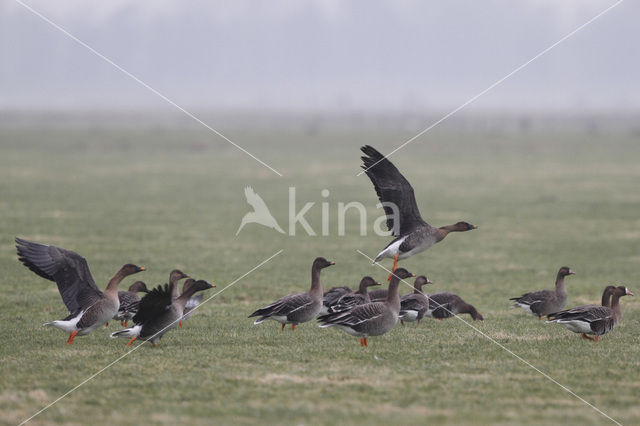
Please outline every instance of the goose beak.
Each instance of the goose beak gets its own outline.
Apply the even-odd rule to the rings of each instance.
[[[576,272],[570,269],[569,270],[568,274],[571,275],[575,275],[576,273]]]
[[[211,288],[216,288],[216,285],[212,283],[210,284],[211,286]]]
[[[413,273],[412,272],[410,276],[412,277],[416,277],[417,276]]]
[[[139,267],[139,271],[144,271],[147,269],[144,267]]]
[[[376,285],[379,286],[382,284],[380,282],[376,282]]]
[[[627,289],[626,290],[626,295],[634,296],[634,294],[630,291]]]
[[[335,262],[332,261],[328,263],[331,265],[335,265]]]
[[[472,225],[472,229],[478,229],[478,226],[474,225]]]

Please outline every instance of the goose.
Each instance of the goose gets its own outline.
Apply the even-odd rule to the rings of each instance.
[[[509,298],[515,302],[514,307],[519,307],[541,319],[542,317],[558,311],[562,309],[566,303],[567,293],[564,280],[566,276],[575,274],[575,272],[565,265],[558,270],[555,287],[555,290],[543,290],[526,293],[519,297]]]
[[[438,293],[433,293],[428,295],[430,301],[428,310],[426,313],[427,316],[441,320],[452,317],[458,314],[470,314],[470,315],[474,321],[483,321],[484,319],[474,306],[466,302],[456,294],[445,292],[440,292]]]
[[[367,275],[360,280],[359,289],[355,292],[351,292],[343,295],[332,305],[328,309],[328,313],[334,313],[344,311],[353,308],[354,306],[371,302],[367,291],[367,287],[378,286],[381,284]]]
[[[615,328],[622,316],[619,301],[620,297],[628,295],[633,297],[633,293],[624,286],[613,287],[609,285],[603,292],[602,300],[603,306],[591,305],[587,305],[550,314],[547,321],[558,323],[574,333],[580,333],[583,339],[593,340],[597,341],[600,335],[606,334]],[[611,298],[610,306],[604,305],[608,303],[609,295]],[[592,335],[595,337],[588,337]]]
[[[426,250],[435,244],[441,241],[451,232],[466,232],[477,228],[477,226],[462,221],[454,224],[437,228],[432,226],[422,219],[416,201],[413,188],[407,180],[392,163],[373,147],[366,145],[360,149],[366,156],[361,157],[363,163],[362,167],[373,185],[387,217],[386,226],[395,238],[374,258],[374,264],[385,258],[394,258],[393,271],[397,268],[399,259],[404,259]]]
[[[339,298],[346,294],[354,292],[351,288],[347,286],[337,286],[331,288],[323,294],[323,305],[318,315],[323,315],[328,313],[328,308],[336,303]]]
[[[189,275],[186,274],[179,269],[175,269],[170,272],[169,279],[169,286],[172,291],[172,298],[174,299],[178,298],[180,294],[178,286],[178,281],[185,278],[189,278]],[[183,290],[184,292],[184,287]]]
[[[66,318],[44,324],[61,330],[69,334],[67,344],[71,345],[75,337],[88,334],[114,317],[118,311],[120,303],[118,297],[117,287],[125,277],[145,270],[145,268],[132,264],[126,264],[111,278],[104,292],[97,287],[89,269],[86,259],[75,252],[54,246],[38,243],[16,238],[15,240],[19,260],[32,271],[43,278],[56,282],[60,294],[70,314]]]
[[[194,309],[201,304],[204,295],[201,293],[191,297],[187,302],[185,306],[182,318],[179,322],[179,327],[182,328],[183,322],[190,318],[193,314]],[[190,279],[184,282],[182,292],[184,293],[196,280]]]
[[[197,292],[216,287],[204,280],[195,281],[176,300],[172,296],[173,290],[172,285],[166,284],[156,287],[141,299],[138,311],[133,319],[134,326],[126,329],[117,331],[111,334],[110,338],[125,337],[131,338],[126,346],[130,346],[136,339],[147,341],[155,348],[163,335],[176,326],[183,314],[187,301]]]
[[[336,326],[349,334],[360,337],[360,342],[361,346],[368,346],[367,338],[370,336],[378,336],[384,334],[392,329],[398,321],[400,309],[400,298],[398,292],[399,280],[415,276],[404,268],[399,268],[392,273],[392,278],[389,285],[389,290],[386,301],[380,302],[373,302],[355,306],[351,310],[320,316],[318,319],[321,328]]]
[[[137,311],[140,298],[137,293],[141,292],[144,293],[149,293],[146,284],[142,281],[136,281],[131,285],[127,291],[118,291],[118,297],[120,305],[117,314],[112,318],[116,320],[120,320],[122,326],[126,327],[129,320],[131,320]]]
[[[257,310],[248,317],[260,317],[254,321],[254,324],[259,324],[266,320],[273,320],[282,324],[281,330],[283,331],[286,324],[292,324],[291,330],[294,331],[297,325],[311,320],[319,313],[322,307],[323,291],[320,281],[320,274],[321,270],[336,263],[327,260],[323,257],[317,257],[312,264],[312,281],[310,291],[287,295],[270,304],[263,308]]]
[[[418,325],[429,308],[429,299],[422,290],[423,285],[432,284],[432,282],[425,275],[419,275],[414,282],[414,291],[413,293],[402,296],[400,300],[401,301],[400,320],[402,325],[404,325],[404,321],[411,322],[417,321]]]

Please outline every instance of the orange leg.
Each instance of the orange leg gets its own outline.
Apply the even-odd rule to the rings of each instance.
[[[69,345],[72,345],[74,339],[77,334],[77,332],[75,329],[70,335],[66,343]]]
[[[125,320],[124,322],[124,326],[127,327],[128,325],[128,320]]]
[[[183,322],[181,321],[179,321],[179,327],[182,328],[183,324]]]
[[[361,347],[362,347],[366,346],[364,344],[364,338],[362,337],[361,336],[360,341]]]
[[[152,342],[152,347],[154,347],[154,348],[158,346],[157,344],[153,343]]]
[[[595,341],[598,341],[599,340],[599,336],[597,334],[594,338]]]
[[[284,331],[285,327],[286,324],[282,324],[281,327],[281,331]]]
[[[392,272],[388,277],[388,281],[391,281],[391,278],[393,274],[393,272],[395,272],[398,267],[398,254],[394,255],[394,262],[392,270]]]
[[[368,346],[367,337],[364,337],[364,346]]]
[[[136,336],[132,336],[134,337],[131,337],[130,341],[125,345],[127,346],[131,346],[134,341],[136,340]]]
[[[105,327],[108,327],[109,323],[107,321],[105,324]]]
[[[292,324],[291,328],[293,332],[294,331],[295,331],[296,324]]]

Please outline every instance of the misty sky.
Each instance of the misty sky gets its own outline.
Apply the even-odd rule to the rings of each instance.
[[[426,1],[237,1],[219,2],[151,0],[147,1],[103,0],[46,1],[24,0],[29,5],[182,106],[193,108],[268,110],[411,111],[449,109],[458,106],[612,4],[615,0],[603,1]],[[475,102],[469,109],[568,110],[640,109],[640,3],[628,0]],[[0,108],[83,108],[108,109],[133,108],[171,110],[165,102],[12,0],[0,0]]]

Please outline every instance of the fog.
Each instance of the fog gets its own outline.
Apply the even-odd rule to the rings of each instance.
[[[459,106],[608,7],[616,1],[450,1],[446,2],[400,1],[268,1],[193,2],[175,1],[29,1],[25,3],[184,108],[238,111],[361,111],[398,113],[446,110]],[[640,3],[625,1],[474,102],[465,110],[570,111],[633,111],[640,108]],[[111,110],[132,109],[172,111],[171,105],[15,1],[0,0],[0,109],[77,110]]]

